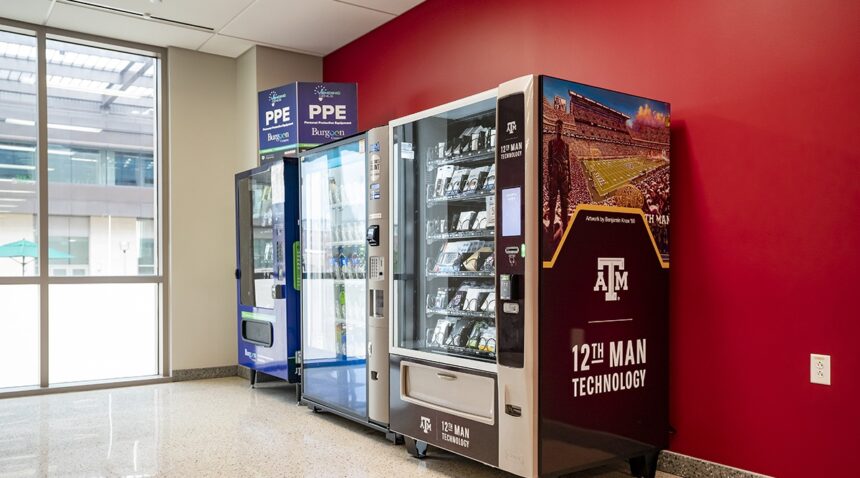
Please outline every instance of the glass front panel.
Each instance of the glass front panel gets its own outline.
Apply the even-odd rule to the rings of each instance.
[[[34,276],[39,274],[38,246],[37,123],[36,41],[34,37],[0,31],[0,276]]]
[[[366,414],[366,297],[365,264],[366,257],[365,144],[363,139],[302,157],[302,238],[303,376],[303,393],[362,415]]]
[[[154,153],[156,149],[156,83],[158,64],[156,58],[48,39],[46,54],[48,116],[49,242],[50,275],[56,276],[133,275],[156,275],[157,256],[155,238],[157,233],[155,169],[158,163]]]
[[[395,271],[399,298],[395,344],[399,347],[459,357],[495,362],[495,260],[494,245],[495,223],[495,99],[490,99],[394,128],[395,140],[397,202],[395,206]]]
[[[240,300],[243,305],[270,309],[274,309],[274,300],[272,296],[274,255],[271,172],[264,171],[238,181],[238,206],[240,266],[241,270],[240,289]]]
[[[49,383],[61,383],[156,375],[158,371],[158,284],[55,284],[49,286]]]

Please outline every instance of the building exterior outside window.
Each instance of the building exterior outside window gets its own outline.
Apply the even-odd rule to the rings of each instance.
[[[0,313],[0,395],[4,388],[158,375],[162,368],[161,238],[160,167],[161,49],[146,50],[55,35],[36,25],[32,31],[0,25],[0,303],[5,304]],[[44,71],[38,68],[40,56],[44,58]],[[47,308],[38,305],[47,296]]]

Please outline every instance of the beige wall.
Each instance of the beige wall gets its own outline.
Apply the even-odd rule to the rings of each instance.
[[[171,364],[174,370],[231,365],[237,364],[236,347],[235,247],[233,175],[257,165],[257,117],[256,94],[258,90],[297,81],[321,81],[323,59],[256,46],[237,59],[233,59],[175,48],[169,48],[170,194],[170,225],[171,269],[170,284]]]
[[[236,63],[234,59],[170,47],[168,54],[169,71],[170,181],[170,241],[171,275],[170,280],[171,358],[173,370],[236,364],[234,253],[233,174],[254,164],[239,156],[236,138],[237,113],[236,102]]]
[[[257,116],[257,48],[253,47],[236,59],[237,81],[236,97],[238,113],[243,120],[237,126],[239,149],[240,154],[248,158],[256,158],[258,149]]]
[[[322,58],[260,46],[255,47],[256,53],[257,78],[256,85],[258,91],[271,88],[298,81],[322,81],[323,74],[322,67]]]

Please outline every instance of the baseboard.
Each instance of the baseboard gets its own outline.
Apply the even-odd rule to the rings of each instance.
[[[212,367],[191,369],[173,370],[172,379],[175,382],[182,381],[206,379],[229,377],[237,376],[237,365],[232,365],[230,366]]]
[[[771,478],[766,475],[740,469],[704,460],[666,450],[660,453],[658,464],[658,469],[663,472],[678,476],[684,478],[710,478],[714,477],[727,478]]]
[[[251,379],[251,369],[247,367],[238,364],[237,369],[237,375],[242,378],[249,380]]]

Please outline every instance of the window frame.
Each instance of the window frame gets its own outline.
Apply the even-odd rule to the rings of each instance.
[[[140,384],[163,383],[169,381],[172,373],[169,348],[170,340],[169,292],[170,262],[168,243],[169,233],[169,186],[168,61],[168,52],[166,48],[0,18],[0,30],[31,36],[36,39],[37,61],[37,157],[38,203],[39,275],[20,277],[0,277],[0,285],[39,285],[40,357],[40,382],[38,386],[0,389],[0,399],[15,396],[37,395],[67,391],[93,390]],[[150,56],[158,62],[156,81],[155,149],[153,184],[156,192],[155,205],[156,217],[154,225],[157,233],[153,239],[156,255],[154,275],[114,276],[50,276],[49,243],[48,159],[46,43],[48,39],[66,41],[94,47]],[[155,283],[158,287],[158,375],[146,377],[123,378],[66,384],[50,384],[49,379],[49,320],[48,313],[50,284],[101,284],[106,283],[119,284],[142,283]],[[145,172],[141,169],[142,159],[138,159],[138,180],[145,181]]]

